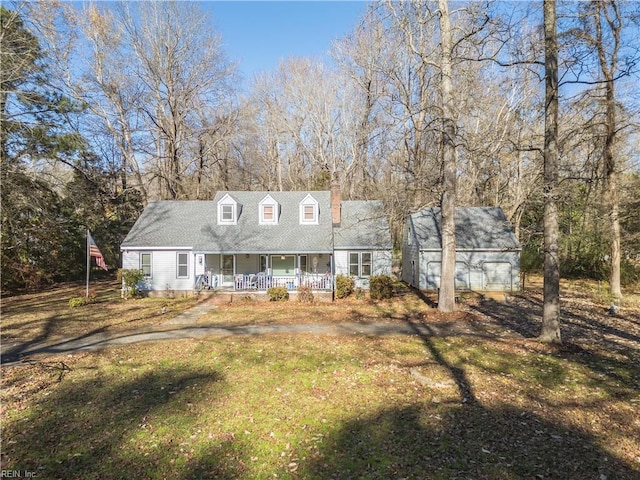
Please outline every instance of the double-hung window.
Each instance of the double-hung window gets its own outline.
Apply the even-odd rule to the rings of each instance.
[[[223,198],[219,200],[217,204],[218,214],[218,225],[236,225],[238,220],[239,206],[235,199],[228,194],[226,194]]]
[[[300,225],[317,225],[319,222],[319,206],[317,201],[309,194],[300,202]]]
[[[306,223],[310,223],[314,222],[315,218],[315,207],[312,205],[304,205],[303,208],[303,221]]]
[[[177,278],[188,278],[188,266],[189,268],[188,259],[188,253],[177,253]]]
[[[259,204],[259,211],[260,215],[259,222],[262,225],[278,225],[278,213],[279,211],[278,204],[274,198],[268,193],[262,200]]]
[[[369,252],[361,252],[361,259],[360,266],[361,272],[360,277],[367,277],[371,276],[372,266],[372,254]]]
[[[359,275],[359,253],[355,252],[351,252],[350,254],[349,252],[349,275],[354,276],[358,277]]]
[[[349,275],[357,277],[367,277],[371,276],[372,266],[372,256],[371,252],[349,252]]]
[[[140,268],[145,278],[152,278],[152,253],[140,253]]]
[[[229,223],[233,222],[233,205],[221,205],[221,221],[227,223]]]
[[[269,223],[273,222],[274,218],[274,209],[273,205],[264,205],[263,208],[263,222],[265,223]]]

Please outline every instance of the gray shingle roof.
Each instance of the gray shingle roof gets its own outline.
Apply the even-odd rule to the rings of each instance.
[[[517,250],[521,248],[511,226],[500,207],[461,207],[456,209],[456,250]],[[413,224],[416,238],[421,250],[441,250],[441,236],[440,209],[435,207],[425,209],[410,216],[410,220]]]
[[[353,248],[380,249],[392,249],[392,243],[390,231],[381,201],[342,201],[340,226],[334,229],[334,244],[336,248],[347,249]]]
[[[209,201],[158,201],[149,203],[124,240],[121,246],[125,248],[140,247],[148,248],[157,247],[193,247],[201,222],[215,221],[216,209],[216,203]]]
[[[233,198],[240,204],[241,210],[237,225],[217,225],[215,208],[212,220],[201,228],[201,241],[195,245],[195,250],[246,253],[272,252],[277,253],[316,252],[331,252],[332,229],[329,191],[303,192],[273,192],[231,191],[229,192],[219,192],[214,199],[214,204],[228,193]],[[299,204],[309,193],[319,204],[319,225],[300,225],[299,216]],[[259,204],[268,193],[279,204],[279,220],[277,225],[259,225]]]
[[[122,243],[122,248],[187,247],[198,251],[214,253],[222,252],[245,253],[269,252],[274,253],[323,253],[332,251],[332,228],[330,206],[330,194],[326,191],[304,192],[231,192],[218,192],[213,201],[160,201],[149,204]],[[237,225],[217,225],[217,202],[227,193],[238,202],[240,211]],[[310,193],[319,205],[319,225],[299,225],[299,203]],[[260,225],[258,204],[268,194],[279,203],[279,225]]]

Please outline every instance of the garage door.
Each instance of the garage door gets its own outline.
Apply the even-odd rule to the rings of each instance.
[[[483,276],[484,290],[491,291],[503,291],[512,289],[512,267],[510,263],[506,262],[487,262],[483,264]]]
[[[455,271],[455,289],[466,290],[470,289],[470,277],[469,268],[467,264],[460,262],[456,262]],[[441,269],[441,262],[429,262],[427,265],[427,289],[437,289],[440,287]]]
[[[441,262],[429,262],[427,265],[427,289],[438,289],[440,285],[441,267]]]
[[[460,262],[456,262],[455,279],[455,286],[456,290],[470,290],[470,273],[468,265]]]

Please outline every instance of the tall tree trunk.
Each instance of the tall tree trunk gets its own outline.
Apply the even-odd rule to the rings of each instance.
[[[542,326],[539,340],[546,343],[562,343],[560,325],[560,287],[559,260],[558,187],[558,166],[559,160],[558,143],[558,48],[556,26],[556,0],[544,0],[545,70],[546,85],[545,92],[545,129],[544,152],[544,281],[543,317]]]
[[[5,169],[5,163],[8,159],[8,152],[7,148],[8,138],[8,132],[4,125],[0,122],[0,164]],[[5,85],[0,83],[0,114],[2,118],[6,118],[6,112],[5,112],[7,97],[7,89],[8,89]]]
[[[438,302],[439,311],[450,312],[455,311],[455,258],[456,254],[455,223],[456,193],[456,148],[455,144],[456,128],[454,117],[454,102],[452,56],[452,34],[447,0],[439,0],[439,19],[441,39],[441,54],[443,134],[442,140],[443,164],[443,192],[441,200],[442,251],[440,288]]]
[[[611,294],[619,300],[622,298],[621,283],[621,232],[619,216],[619,198],[617,182],[617,173],[614,172],[609,176],[607,184],[611,234],[611,259],[610,288]]]
[[[614,86],[612,78],[607,78],[606,87],[606,133],[604,149],[605,177],[605,197],[608,210],[610,226],[611,242],[610,248],[611,254],[610,289],[612,295],[619,299],[622,297],[620,276],[621,272],[621,237],[619,214],[619,201],[618,182],[616,164],[614,153],[614,144],[616,131],[615,112]]]
[[[614,78],[617,69],[618,55],[620,44],[620,32],[622,28],[622,20],[615,0],[611,0],[607,2],[598,1],[593,3],[595,7],[594,22],[596,36],[595,41],[602,75],[605,82],[605,90],[606,128],[604,148],[605,196],[609,216],[611,240],[611,257],[610,288],[612,295],[619,299],[622,297],[620,276],[621,248],[619,212],[619,198],[616,162],[614,150],[617,128],[616,121],[615,88]],[[606,41],[602,28],[603,24],[609,27],[612,40]],[[605,22],[600,22],[603,17]]]
[[[205,140],[201,134],[198,138],[198,164],[196,174],[196,184],[195,199],[198,200],[200,199],[201,190],[203,182],[204,171],[206,163],[205,157],[206,153]]]

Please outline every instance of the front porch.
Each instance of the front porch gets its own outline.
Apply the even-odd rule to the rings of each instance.
[[[247,275],[240,274],[235,276],[234,283],[234,290],[238,291],[255,290],[267,290],[272,287],[283,287],[289,290],[295,290],[301,287],[306,287],[313,290],[324,291],[333,291],[333,276],[329,274],[322,275],[316,274],[299,274],[291,276],[275,276],[262,273],[257,274]]]
[[[249,292],[265,292],[272,287],[283,287],[293,292],[300,287],[309,287],[312,291],[325,292],[332,292],[334,287],[334,280],[332,260],[332,255],[325,253],[312,253],[308,254],[196,254],[195,259],[196,266],[195,291],[210,290]]]

